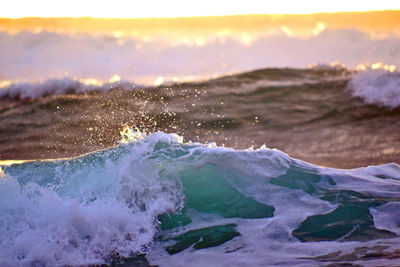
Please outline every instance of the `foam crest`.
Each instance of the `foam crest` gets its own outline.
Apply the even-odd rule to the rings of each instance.
[[[400,73],[396,71],[392,71],[383,69],[366,69],[355,74],[350,80],[347,87],[351,92],[353,96],[361,98],[365,102],[369,104],[374,104],[391,108],[395,108],[400,106]]]
[[[10,83],[0,89],[0,97],[13,97],[28,98],[36,98],[47,95],[57,95],[67,93],[82,93],[94,91],[106,91],[111,90],[114,88],[136,88],[136,83],[125,81],[103,82],[98,80],[78,79],[73,79],[66,77],[59,79],[51,79],[38,82],[28,82]]]

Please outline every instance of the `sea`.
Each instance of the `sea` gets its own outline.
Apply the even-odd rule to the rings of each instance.
[[[336,26],[319,18],[308,30],[287,24],[251,32],[237,26],[204,26],[201,18],[194,19],[182,29],[162,24],[150,25],[147,33],[142,20],[134,23],[141,30],[129,32],[117,29],[127,21],[110,22],[86,18],[55,21],[51,19],[0,20],[0,266],[400,266],[400,71],[400,27],[368,30],[358,25]],[[96,23],[116,26],[106,31],[92,29]],[[92,26],[70,28],[83,22]]]

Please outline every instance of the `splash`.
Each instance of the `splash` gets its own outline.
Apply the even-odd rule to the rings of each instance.
[[[362,68],[359,72],[352,76],[352,77],[348,83],[347,88],[354,96],[363,99],[363,101],[369,104],[375,104],[393,109],[400,106],[400,72],[396,71],[396,66],[392,65],[385,65],[381,63],[376,63]]]
[[[134,127],[134,131],[133,128],[127,125],[126,124],[120,132],[121,138],[121,143],[126,144],[139,141],[144,139],[146,135],[146,134],[141,132],[137,127]]]

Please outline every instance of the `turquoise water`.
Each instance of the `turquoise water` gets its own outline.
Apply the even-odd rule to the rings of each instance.
[[[130,143],[70,159],[43,162],[36,161],[2,167],[4,173],[0,181],[0,262],[2,266],[57,265],[76,265],[109,263],[116,258],[130,258],[143,252],[150,263],[165,266],[181,266],[194,263],[211,266],[248,264],[257,266],[262,264],[309,265],[319,266],[321,262],[340,263],[346,262],[368,264],[394,264],[400,260],[395,254],[399,246],[400,200],[400,165],[391,164],[348,170],[341,170],[316,166],[294,159],[276,149],[239,150],[196,143],[184,143],[179,136],[159,132],[148,136],[137,133]]]

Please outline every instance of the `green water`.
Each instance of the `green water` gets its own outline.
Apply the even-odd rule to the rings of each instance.
[[[274,213],[274,207],[260,203],[249,197],[246,197],[233,187],[224,179],[219,174],[221,170],[210,164],[208,164],[199,169],[190,169],[186,170],[181,173],[181,180],[184,190],[185,198],[185,206],[182,210],[175,214],[164,214],[158,217],[161,222],[161,230],[167,230],[192,223],[192,219],[188,213],[191,209],[202,213],[215,214],[225,218],[244,218],[251,219],[272,217]],[[173,240],[178,241],[175,245],[168,247],[167,251],[172,254],[179,252],[194,244],[194,248],[198,249],[216,246],[240,235],[235,229],[235,224],[229,224],[227,225],[220,225],[189,231],[174,237]]]

